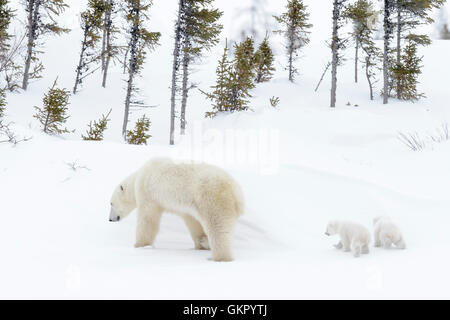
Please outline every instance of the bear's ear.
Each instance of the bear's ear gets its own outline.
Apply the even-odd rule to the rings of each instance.
[[[122,185],[120,185],[120,188],[123,192],[124,190],[124,189]]]

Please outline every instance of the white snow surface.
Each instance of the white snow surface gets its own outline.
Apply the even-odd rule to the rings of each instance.
[[[125,299],[450,299],[450,239],[450,142],[430,143],[420,152],[410,151],[397,137],[399,132],[417,132],[425,138],[450,119],[448,82],[450,41],[436,41],[423,51],[424,68],[419,87],[428,96],[415,104],[393,100],[387,105],[382,104],[379,81],[375,101],[368,100],[368,88],[361,69],[359,84],[353,84],[352,49],[347,51],[348,62],[338,70],[338,107],[333,110],[329,108],[330,75],[326,76],[318,92],[313,91],[331,54],[326,44],[331,30],[331,2],[307,0],[313,25],[312,42],[303,52],[297,64],[300,72],[294,84],[287,82],[281,38],[272,34],[271,41],[275,49],[277,72],[273,80],[254,89],[250,111],[204,119],[204,112],[210,110],[210,103],[196,88],[190,93],[188,109],[188,134],[182,138],[177,134],[176,146],[168,147],[171,58],[176,2],[155,0],[151,15],[150,29],[162,32],[161,46],[149,55],[139,85],[146,102],[155,107],[133,111],[130,127],[143,112],[151,119],[151,136],[148,146],[129,146],[121,140],[125,78],[118,64],[112,68],[107,89],[101,88],[101,77],[98,72],[87,80],[77,95],[71,97],[67,127],[76,132],[56,137],[42,134],[33,106],[41,106],[43,95],[58,75],[60,87],[72,89],[81,35],[77,15],[87,1],[69,0],[70,8],[61,19],[73,31],[66,36],[46,38],[43,59],[46,70],[44,78],[30,84],[28,91],[8,95],[7,119],[18,136],[33,138],[16,146],[0,143],[0,298]],[[149,159],[160,156],[209,162],[227,169],[243,187],[247,205],[246,212],[236,227],[233,247],[235,261],[228,263],[212,263],[209,251],[196,251],[182,220],[166,213],[154,247],[134,249],[135,214],[117,224],[108,222],[110,196],[118,182]],[[377,215],[389,215],[402,230],[407,244],[407,250],[371,248],[370,254],[357,259],[332,247],[339,239],[324,236],[327,221],[334,219],[344,219],[362,223],[373,231],[372,220]],[[214,84],[216,67],[226,37],[233,38],[239,27],[233,18],[249,1],[216,0],[216,5],[224,11],[222,41],[196,67],[191,79],[204,91]],[[87,142],[80,140],[89,122],[107,113],[112,108],[111,120],[103,142]],[[283,10],[284,1],[267,1],[267,11],[278,14]],[[280,105],[275,109],[268,104],[272,96],[280,97]]]

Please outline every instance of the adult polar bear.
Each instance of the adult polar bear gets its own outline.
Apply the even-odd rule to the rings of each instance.
[[[188,228],[197,249],[207,249],[211,248],[213,261],[232,261],[231,246],[232,232],[237,219],[244,211],[244,200],[241,189],[231,176],[219,168],[206,164],[184,163],[176,163],[169,159],[153,159],[128,177],[114,190],[111,201],[110,221],[118,221],[126,217],[136,208],[138,213],[135,247],[142,247],[152,245],[159,230],[161,214],[165,211],[175,213],[183,218]]]

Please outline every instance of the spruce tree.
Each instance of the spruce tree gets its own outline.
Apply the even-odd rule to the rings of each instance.
[[[206,93],[202,91],[213,103],[212,111],[206,113],[206,117],[214,117],[219,112],[229,112],[244,111],[249,109],[249,98],[251,97],[250,90],[254,88],[255,70],[254,43],[252,38],[248,37],[242,42],[234,45],[235,52],[233,61],[228,61],[228,47],[226,46],[218,67],[216,71],[217,77],[216,85],[212,87],[215,90],[211,93]]]
[[[94,122],[91,121],[88,126],[90,128],[86,131],[86,135],[82,135],[82,139],[88,141],[99,141],[103,140],[103,136],[104,132],[107,128],[107,125],[109,121],[110,121],[109,116],[112,110],[110,110],[106,116],[102,114],[102,117],[98,122],[94,120]]]
[[[118,3],[114,0],[104,0],[106,6],[104,11],[103,28],[102,51],[101,55],[102,61],[102,70],[103,74],[102,81],[102,87],[106,87],[107,80],[109,68],[111,60],[117,59],[122,50],[121,46],[116,44],[117,36],[119,32],[119,28],[114,23],[116,19],[116,14],[120,8]]]
[[[127,141],[129,144],[140,145],[147,145],[147,141],[152,136],[148,133],[150,126],[150,122],[148,118],[144,114],[141,118],[137,120],[135,127],[132,131],[127,131]]]
[[[363,66],[365,70],[365,74],[369,85],[370,99],[373,100],[374,96],[374,90],[373,86],[375,81],[376,71],[378,71],[378,64],[381,58],[381,53],[373,40],[376,30],[375,21],[376,23],[377,12],[374,10],[371,2],[367,0],[359,0],[354,4],[349,4],[342,15],[353,23],[353,29],[351,36],[355,44],[355,82],[358,82],[358,64],[360,56],[359,53],[359,49],[362,49],[365,54]]]
[[[190,66],[192,62],[200,60],[203,52],[212,48],[218,41],[218,36],[222,29],[222,25],[217,22],[223,14],[218,10],[211,7],[214,0],[179,0],[178,14],[175,27],[175,41],[173,55],[171,94],[170,136],[170,144],[174,145],[177,92],[181,91],[180,133],[184,135],[186,124],[186,113],[188,94],[191,88],[188,83],[190,74]],[[181,78],[181,89],[179,87],[180,73],[182,73]],[[182,70],[179,69],[182,65]]]
[[[353,30],[351,36],[355,45],[355,82],[358,83],[358,74],[359,50],[361,46],[362,39],[368,31],[374,32],[372,22],[372,18],[377,14],[373,8],[371,1],[367,0],[359,0],[353,4],[349,4],[346,8],[343,13],[343,17],[351,21],[353,25]]]
[[[273,65],[274,63],[274,56],[268,40],[268,36],[267,33],[263,41],[259,46],[255,54],[254,59],[255,71],[256,75],[255,80],[256,83],[268,82],[272,79],[275,69]]]
[[[407,38],[407,44],[404,50],[402,50],[402,54],[400,58],[400,63],[396,63],[392,70],[392,74],[395,81],[395,85],[394,87],[397,93],[397,98],[403,100],[415,101],[426,96],[422,93],[418,93],[417,84],[419,83],[418,78],[421,73],[422,61],[423,57],[418,57],[417,50],[419,44],[423,44],[423,41],[427,42],[430,40],[426,37],[422,37],[415,35],[409,35]]]
[[[96,48],[97,43],[100,39],[100,31],[103,21],[102,16],[107,8],[105,0],[89,0],[87,10],[81,13],[81,28],[83,31],[83,39],[81,45],[81,50],[78,65],[76,69],[76,78],[73,90],[73,94],[76,94],[78,86],[82,84],[84,78],[91,74],[90,70],[90,66],[98,60],[98,54]]]
[[[286,7],[287,11],[281,15],[274,17],[278,23],[282,25],[283,28],[274,32],[281,34],[286,40],[285,46],[287,51],[288,61],[287,69],[289,73],[289,80],[292,82],[295,76],[298,72],[294,65],[295,62],[301,49],[310,42],[309,36],[310,32],[309,29],[313,27],[309,22],[309,14],[307,11],[307,7],[302,0],[288,0]]]
[[[173,146],[175,139],[175,128],[176,106],[176,95],[178,90],[179,74],[179,70],[181,63],[181,50],[182,46],[181,43],[184,32],[185,24],[184,19],[185,21],[186,0],[178,0],[178,13],[176,22],[175,27],[175,34],[174,36],[175,40],[173,54],[172,76],[171,83],[171,96],[170,121],[169,144]]]
[[[415,34],[413,31],[417,29],[419,26],[433,23],[434,21],[430,16],[432,10],[441,7],[445,2],[445,0],[396,0],[396,1],[392,8],[396,15],[395,25],[396,33],[396,58],[394,63],[390,65],[391,70],[390,74],[395,77],[391,81],[392,87],[389,89],[396,92],[396,97],[402,100],[405,96],[402,91],[404,87],[402,78],[395,78],[401,74],[397,70],[402,67],[402,56],[405,57],[402,53],[402,43],[405,39],[411,55],[411,46],[424,45],[422,46],[429,45],[431,41],[428,35]],[[414,39],[415,44],[410,43],[410,39]],[[393,72],[395,68],[398,72]],[[418,41],[417,39],[422,39]]]
[[[384,0],[384,7],[383,11],[384,15],[383,26],[384,32],[383,41],[384,39],[383,52],[383,104],[387,104],[389,99],[390,83],[390,77],[391,65],[392,65],[390,57],[391,50],[390,47],[394,32],[394,28],[395,26],[392,20],[392,17],[395,12],[396,4],[396,0]]]
[[[0,0],[0,74],[2,74],[4,83],[0,83],[0,88],[12,91],[20,87],[18,83],[21,76],[21,67],[17,63],[18,58],[21,53],[20,50],[20,40],[10,33],[9,27],[11,22],[15,15],[13,10],[9,6],[9,0]]]
[[[57,134],[68,133],[69,131],[68,129],[62,127],[69,117],[67,113],[69,102],[70,93],[65,89],[57,88],[57,78],[53,84],[53,85],[45,95],[43,101],[43,107],[41,108],[34,106],[37,112],[34,116],[43,126],[43,131],[48,134]]]
[[[218,37],[223,27],[218,21],[221,17],[223,13],[218,10],[211,7],[214,0],[186,0],[184,23],[182,50],[183,57],[182,60],[183,69],[181,94],[182,96],[180,118],[180,132],[183,136],[185,132],[186,122],[186,111],[189,88],[188,83],[190,72],[190,66],[193,61],[199,61],[204,51],[208,51],[218,43]]]
[[[232,111],[243,111],[248,110],[249,97],[251,98],[250,90],[255,87],[254,78],[255,80],[255,70],[254,41],[252,37],[247,37],[243,42],[234,45],[235,52],[234,55],[233,68],[231,74],[231,83],[232,83],[230,101],[232,105]]]
[[[4,55],[3,54],[7,52],[10,47],[10,43],[9,42],[12,37],[13,36],[9,34],[9,26],[11,21],[14,16],[13,11],[9,6],[9,1],[7,0],[0,0],[0,54]]]
[[[137,93],[138,89],[135,84],[135,79],[141,72],[146,56],[149,51],[153,51],[158,44],[161,34],[158,32],[150,32],[145,25],[149,18],[149,11],[152,5],[152,1],[146,0],[126,0],[126,19],[129,26],[128,28],[129,38],[128,48],[129,52],[129,58],[127,66],[128,74],[127,88],[125,102],[125,109],[122,130],[122,134],[125,140],[126,138],[129,113],[131,104],[139,104],[139,101],[133,101],[133,97]]]
[[[340,38],[339,32],[342,27],[344,23],[343,9],[347,0],[333,0],[333,12],[332,19],[333,23],[332,34],[331,46],[332,54],[331,70],[332,74],[331,97],[330,107],[334,108],[336,105],[337,81],[337,70],[338,66],[342,64],[342,52],[346,46],[345,39]]]
[[[25,0],[25,9],[27,13],[27,48],[25,64],[23,75],[22,89],[26,90],[28,86],[30,78],[39,78],[44,66],[39,60],[37,55],[40,51],[37,51],[38,43],[39,39],[45,34],[53,34],[60,35],[70,31],[69,29],[60,27],[56,21],[56,17],[63,13],[68,6],[63,0]],[[31,72],[31,63],[34,63],[34,67]]]
[[[379,66],[382,61],[382,54],[380,49],[376,45],[373,39],[372,33],[369,32],[361,38],[361,47],[365,54],[364,63],[363,68],[364,66],[366,78],[368,82],[369,88],[369,95],[371,100],[375,99],[374,98],[374,86],[376,79],[377,72],[381,70]]]
[[[216,116],[220,112],[226,112],[232,109],[230,102],[230,90],[232,86],[231,81],[232,64],[228,59],[228,44],[226,40],[226,44],[221,58],[219,61],[218,66],[216,70],[216,85],[212,87],[213,91],[211,93],[207,93],[201,90],[200,91],[209,99],[213,102],[212,107],[212,111],[206,113],[205,116],[211,118]]]

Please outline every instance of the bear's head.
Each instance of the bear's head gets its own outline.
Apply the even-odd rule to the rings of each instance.
[[[325,234],[328,236],[334,235],[338,233],[339,231],[339,222],[337,221],[332,221],[328,223],[327,228]]]
[[[121,183],[114,191],[111,200],[111,209],[110,214],[109,221],[115,222],[128,216],[136,207],[136,203],[134,197],[134,191],[129,189],[133,188],[125,183]]]

